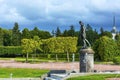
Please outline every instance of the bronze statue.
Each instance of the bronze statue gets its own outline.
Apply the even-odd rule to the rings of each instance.
[[[86,38],[86,29],[84,23],[83,24],[81,20],[79,23],[81,27],[80,33],[81,31],[81,37],[83,41],[83,48],[91,47],[90,43],[89,42]],[[87,47],[87,45],[88,45],[88,46]]]

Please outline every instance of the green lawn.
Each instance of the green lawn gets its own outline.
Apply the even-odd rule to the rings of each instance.
[[[44,74],[48,72],[48,70],[32,69],[18,68],[0,68],[0,78],[9,78],[11,73],[12,73],[14,78],[20,78],[31,77],[35,78],[33,77],[39,77]]]
[[[106,80],[106,78],[111,78],[120,77],[120,74],[94,74],[96,75],[91,75],[83,76],[75,77],[67,79],[68,80]]]
[[[57,60],[48,60],[47,58],[45,59],[41,59],[35,58],[37,59],[33,58],[29,58],[28,61],[29,63],[33,63],[46,62],[55,62]],[[18,62],[25,62],[26,60],[26,58],[18,57],[20,58],[0,58],[0,60],[14,60]]]
[[[47,62],[56,62],[56,60],[51,60],[47,58],[43,59],[35,58],[29,58],[28,61],[30,63],[34,63]],[[18,57],[16,58],[0,58],[0,60],[13,60],[19,62],[25,62],[26,60],[27,59],[22,57]],[[58,60],[58,62],[67,62],[64,60]]]

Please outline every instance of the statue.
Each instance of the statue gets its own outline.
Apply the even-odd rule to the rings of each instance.
[[[83,41],[83,48],[86,48],[91,47],[91,46],[89,42],[86,38],[86,29],[84,23],[83,24],[81,20],[79,23],[81,27],[80,33],[81,31],[81,37]]]

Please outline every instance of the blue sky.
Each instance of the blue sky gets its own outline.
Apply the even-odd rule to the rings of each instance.
[[[74,25],[76,30],[79,30],[79,23],[78,23],[80,20],[84,22],[84,24],[89,24],[95,29],[99,30],[101,28],[99,27],[104,27],[105,30],[111,30],[113,25],[113,14],[115,14],[116,18],[116,25],[119,30],[120,28],[120,22],[119,24],[120,18],[120,0],[0,0],[0,25],[2,28],[11,29],[14,25],[15,22],[18,22],[21,30],[26,27],[26,28],[33,29],[36,25],[39,29],[44,30],[46,30],[51,32],[53,29],[56,30],[56,27],[60,27],[61,30],[68,29],[69,29],[69,26]]]

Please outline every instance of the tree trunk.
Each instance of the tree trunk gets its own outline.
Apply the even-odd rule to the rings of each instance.
[[[26,57],[26,62],[28,62],[28,58],[29,54],[27,52]]]
[[[56,61],[58,61],[58,57],[56,53]]]
[[[69,52],[67,50],[67,59],[69,63]]]

